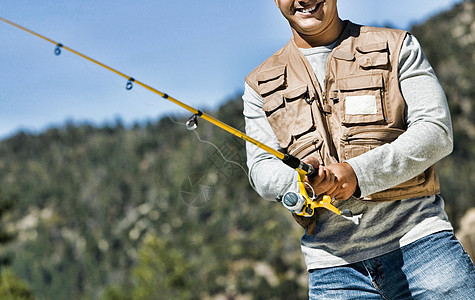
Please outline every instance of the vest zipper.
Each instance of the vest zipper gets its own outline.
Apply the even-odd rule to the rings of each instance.
[[[385,88],[383,87],[381,90],[382,109],[382,111],[383,117],[385,122],[387,122],[387,117],[388,119],[387,113],[386,115],[387,110],[385,98]],[[386,87],[386,83],[384,83],[384,87],[385,85]]]
[[[373,144],[378,142],[391,142],[395,140],[398,136],[402,134],[406,130],[395,128],[371,128],[369,131],[366,127],[361,129],[351,130],[347,133],[342,136],[342,141],[346,144],[364,144],[369,143]]]
[[[318,149],[318,146],[316,146],[321,144],[321,141],[317,139],[314,139],[304,143],[295,149],[291,154],[294,156],[296,156],[304,150],[313,145],[315,149],[312,149],[312,152]]]

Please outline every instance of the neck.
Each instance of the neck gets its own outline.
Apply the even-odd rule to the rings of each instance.
[[[306,35],[298,32],[292,28],[295,44],[300,48],[309,48],[321,46],[329,45],[336,41],[340,35],[344,28],[344,23],[340,18],[336,17],[332,21],[327,27],[322,29],[322,31],[317,34],[310,35]]]

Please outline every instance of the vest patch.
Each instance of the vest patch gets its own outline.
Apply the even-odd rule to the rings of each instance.
[[[377,114],[377,98],[373,95],[361,95],[359,96],[347,96],[345,99],[345,111],[347,115],[373,115]]]

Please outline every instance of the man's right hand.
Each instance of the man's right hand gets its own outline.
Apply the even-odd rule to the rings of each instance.
[[[315,157],[308,157],[302,160],[304,163],[311,164],[316,169],[316,174],[310,177],[306,177],[306,181],[311,185],[316,195],[319,195],[327,192],[335,188],[337,181],[335,174],[326,168],[322,165],[320,163]]]

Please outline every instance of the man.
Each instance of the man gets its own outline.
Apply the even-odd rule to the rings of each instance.
[[[433,165],[452,151],[452,129],[446,98],[434,73],[415,37],[404,31],[355,25],[338,17],[337,0],[274,0],[277,6],[290,25],[293,35],[292,40],[247,76],[243,99],[247,134],[263,143],[304,160],[318,169],[317,175],[306,179],[311,192],[330,195],[340,210],[347,209],[362,216],[358,225],[326,210],[318,209],[312,218],[296,217],[297,221],[306,229],[301,244],[309,274],[309,295],[313,299],[475,299],[475,267],[454,236],[439,194],[439,182]],[[251,184],[263,198],[274,199],[290,190],[296,191],[297,174],[278,159],[248,143],[247,153]]]

